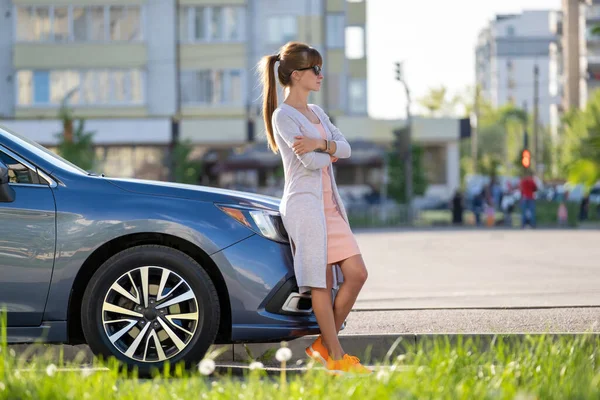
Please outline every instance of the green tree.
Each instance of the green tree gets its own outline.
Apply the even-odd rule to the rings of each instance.
[[[582,183],[589,187],[600,179],[600,91],[594,91],[584,110],[570,110],[563,119],[563,132],[558,150],[559,166],[563,175],[568,177],[568,180],[574,183]]]
[[[424,96],[418,99],[417,102],[423,107],[428,110],[428,115],[436,117],[443,116],[448,116],[455,113],[455,109],[459,101],[459,96],[450,96],[446,87],[444,85],[434,88],[430,88],[428,93]]]
[[[193,147],[190,140],[188,138],[187,140],[178,142],[175,147],[173,154],[175,161],[175,169],[174,174],[176,182],[190,184],[197,184],[202,171],[202,164],[200,161],[192,159],[190,156],[193,151]]]
[[[406,203],[405,188],[405,173],[404,162],[400,157],[396,151],[390,151],[387,155],[388,159],[389,173],[389,178],[388,194],[399,203]],[[423,166],[423,155],[424,151],[422,147],[417,145],[413,144],[412,149],[413,192],[416,195],[423,195],[427,188],[428,183]]]
[[[95,166],[95,151],[93,141],[94,132],[87,132],[85,129],[85,122],[83,118],[75,119],[73,110],[69,107],[68,102],[77,89],[73,89],[62,100],[58,115],[62,122],[63,126],[63,130],[55,134],[58,140],[57,152],[62,157],[83,169],[90,172]],[[77,121],[77,127],[73,126]]]

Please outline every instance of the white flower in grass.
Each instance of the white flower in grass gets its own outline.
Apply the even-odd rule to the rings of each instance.
[[[387,382],[387,381],[389,377],[389,372],[385,370],[382,369],[377,372],[376,377],[377,381],[382,381]]]
[[[249,366],[249,369],[252,370],[263,369],[264,367],[263,363],[255,361],[256,362],[252,362]]]
[[[14,349],[10,348],[12,349],[9,349],[9,353],[10,357],[14,357],[12,358],[16,357],[16,353]]]
[[[286,362],[290,360],[292,356],[292,352],[289,348],[285,347],[281,347],[283,348],[278,349],[276,353],[276,357],[277,361],[282,362]]]
[[[0,382],[0,391],[4,391],[6,388],[5,384],[2,382]]]
[[[402,362],[406,359],[406,355],[402,354],[402,355],[397,356],[397,360],[398,362]]]
[[[51,377],[54,376],[57,371],[57,369],[56,365],[52,364],[51,364],[47,366],[46,370],[46,374]]]
[[[81,371],[82,375],[84,378],[88,377],[94,373],[93,369],[86,367],[84,367]]]
[[[199,367],[198,368],[200,373],[205,376],[210,375],[213,373],[216,367],[214,360],[210,359],[204,359],[199,363]]]

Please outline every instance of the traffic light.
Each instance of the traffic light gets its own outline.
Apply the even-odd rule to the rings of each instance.
[[[530,167],[531,163],[531,154],[529,150],[528,149],[524,149],[523,151],[522,149],[521,159],[521,163],[523,167],[527,169]]]
[[[397,81],[401,81],[402,79],[402,67],[400,62],[396,62],[395,64],[396,68],[396,79]]]

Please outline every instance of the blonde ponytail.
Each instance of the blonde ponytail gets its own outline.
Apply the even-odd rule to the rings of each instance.
[[[278,105],[277,93],[275,75],[275,63],[278,61],[279,55],[269,55],[263,57],[261,61],[261,66],[263,90],[263,117],[266,129],[268,143],[269,147],[275,154],[279,151],[275,141],[272,120],[272,116]]]

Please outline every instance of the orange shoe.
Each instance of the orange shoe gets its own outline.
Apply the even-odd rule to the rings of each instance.
[[[313,358],[320,362],[325,366],[327,365],[327,361],[329,358],[329,354],[327,349],[322,341],[322,337],[320,334],[317,339],[308,347],[304,350],[308,356],[308,357]],[[318,351],[318,355],[314,354]]]
[[[352,356],[345,354],[341,360],[333,360],[330,358],[327,359],[326,369],[330,372],[337,375],[348,374],[346,373],[355,374],[363,374],[367,375],[373,373],[373,371],[363,366],[358,358],[359,357]]]

